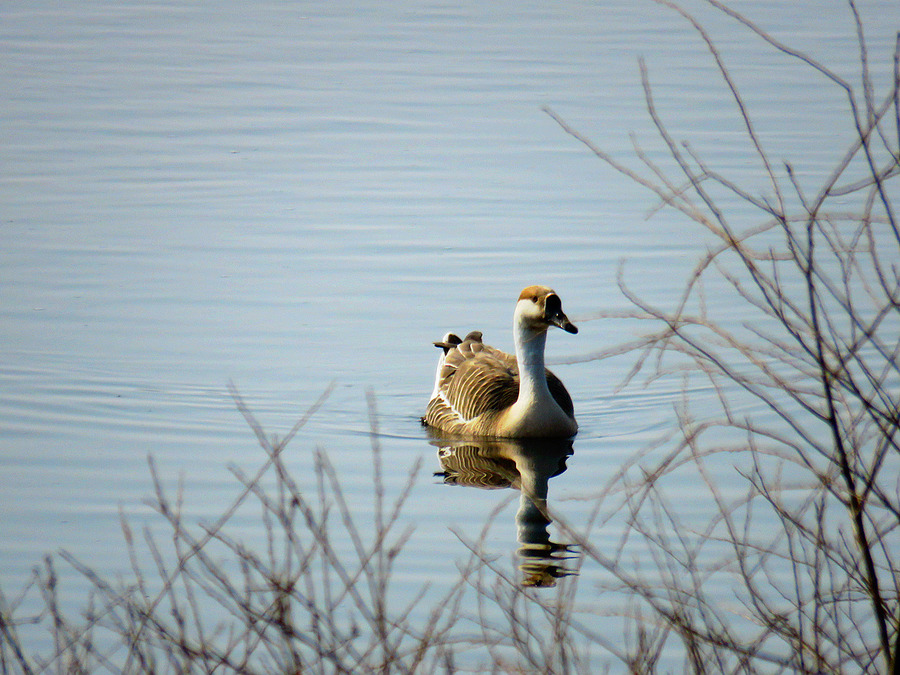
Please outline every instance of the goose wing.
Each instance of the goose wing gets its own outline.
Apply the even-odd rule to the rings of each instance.
[[[570,395],[560,379],[553,373],[549,370],[545,370],[546,374],[548,387],[552,396],[563,411],[570,417],[574,417],[574,405]]]
[[[438,378],[436,394],[429,404],[425,419],[426,424],[446,430],[451,430],[458,425],[463,425],[484,414],[495,414],[511,406],[518,398],[518,374],[515,358],[482,342],[481,333],[473,330],[463,341],[452,335],[436,345],[444,349],[445,353]]]

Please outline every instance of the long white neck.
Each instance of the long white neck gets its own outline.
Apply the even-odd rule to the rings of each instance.
[[[552,397],[547,385],[544,361],[544,354],[546,339],[546,330],[539,332],[535,332],[527,328],[517,321],[514,327],[515,348],[519,371],[520,383],[518,403],[525,403],[534,404]]]

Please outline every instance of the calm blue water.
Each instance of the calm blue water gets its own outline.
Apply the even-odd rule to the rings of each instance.
[[[620,1],[599,5],[587,2],[257,4],[250,13],[243,3],[17,3],[0,9],[2,119],[0,290],[0,584],[17,588],[44,553],[65,549],[102,573],[115,574],[125,566],[118,510],[149,519],[143,500],[151,495],[148,454],[173,486],[182,475],[191,516],[213,518],[238,489],[226,466],[257,467],[264,457],[226,390],[232,380],[269,432],[283,434],[332,381],[335,388],[322,409],[290,446],[291,464],[301,476],[311,471],[313,449],[323,447],[366,513],[371,477],[366,389],[374,391],[390,485],[397,486],[418,457],[424,462],[406,511],[418,528],[401,572],[410,578],[451,576],[465,550],[449,528],[478,533],[501,494],[465,488],[466,513],[455,507],[464,488],[448,488],[430,475],[441,467],[418,422],[431,387],[436,351],[429,344],[448,330],[482,329],[487,342],[509,350],[511,309],[521,287],[535,282],[555,286],[571,319],[629,307],[615,280],[622,260],[627,284],[655,303],[671,302],[704,245],[704,235],[667,211],[646,217],[656,205],[652,196],[601,163],[541,110],[546,105],[616,157],[637,166],[630,133],[656,162],[667,156],[646,113],[637,57],[645,59],[660,113],[722,172],[766,189],[726,92],[703,45],[680,17],[651,2]],[[831,131],[846,107],[841,95],[709,8],[689,3],[707,23],[744,90],[761,136],[813,186],[847,145]],[[670,429],[680,384],[661,381],[619,392],[615,387],[632,364],[622,358],[557,366],[575,401],[581,427],[566,472],[551,481],[551,494],[576,522],[591,506],[571,498],[597,490],[627,457]],[[855,29],[843,2],[735,3],[784,41],[810,52],[849,78],[857,71]],[[639,328],[622,320],[583,321],[579,335],[551,335],[549,362],[575,361],[630,338]],[[900,12],[894,0],[860,3],[867,27],[876,82],[884,83]],[[497,550],[515,550],[514,499],[498,520]],[[692,394],[700,409],[713,394],[700,388]]]

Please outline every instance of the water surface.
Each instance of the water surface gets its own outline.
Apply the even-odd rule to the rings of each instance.
[[[326,5],[171,3],[22,3],[2,9],[0,83],[4,92],[0,333],[0,583],[18,587],[44,553],[66,549],[105,575],[125,569],[118,509],[153,522],[141,500],[152,494],[147,456],[172,485],[183,476],[188,513],[212,519],[237,491],[227,466],[258,467],[264,456],[227,390],[232,381],[268,432],[284,434],[332,382],[333,393],[289,448],[297,475],[311,475],[313,449],[325,448],[364,516],[370,507],[371,443],[366,391],[373,391],[389,487],[397,488],[416,459],[424,461],[405,511],[417,530],[398,573],[410,579],[451,577],[465,550],[449,528],[476,533],[502,498],[497,491],[444,486],[438,454],[419,425],[438,353],[429,344],[447,331],[482,330],[488,343],[511,350],[510,315],[520,288],[536,282],[556,288],[571,319],[629,306],[616,287],[621,260],[627,283],[656,303],[670,302],[705,244],[703,235],[669,212],[646,216],[657,205],[650,195],[606,167],[541,110],[546,105],[618,158],[633,158],[632,132],[654,159],[666,156],[645,110],[637,58],[644,58],[662,115],[725,173],[764,185],[728,96],[704,46],[681,18],[655,3],[382,3],[361,1]],[[586,362],[581,357],[626,340],[637,328],[623,321],[584,321],[579,335],[551,334],[548,358],[570,388],[581,427],[565,472],[552,479],[551,495],[576,522],[591,506],[571,498],[595,491],[624,459],[669,429],[681,385],[665,381],[618,392],[628,358]],[[709,8],[689,3],[705,19],[746,92],[762,138],[797,166],[801,182],[823,175],[847,145],[830,130],[847,108],[840,95]],[[851,76],[857,60],[855,29],[843,3],[737,3],[764,26]],[[863,4],[873,58],[883,79],[900,11],[888,0]],[[517,548],[514,498],[498,519],[497,550],[509,555]],[[701,410],[713,394],[700,388],[690,394]]]

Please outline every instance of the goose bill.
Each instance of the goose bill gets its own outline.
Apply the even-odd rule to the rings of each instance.
[[[576,334],[578,333],[578,328],[568,320],[565,314],[560,311],[547,317],[548,322],[553,325],[559,327],[569,333]]]

